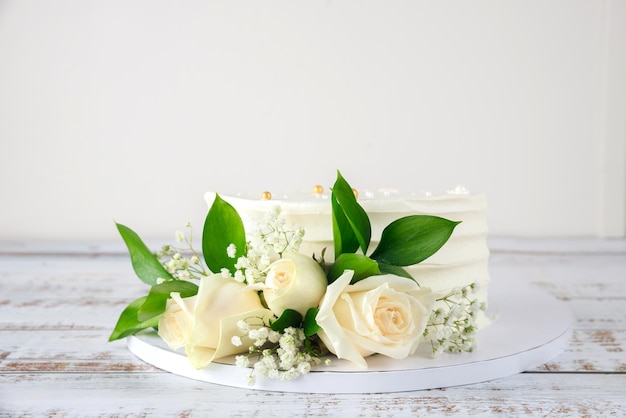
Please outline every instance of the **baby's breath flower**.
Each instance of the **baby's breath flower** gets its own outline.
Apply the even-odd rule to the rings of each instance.
[[[237,269],[244,269],[248,267],[249,267],[248,259],[246,257],[242,256],[238,258],[237,261],[234,266]]]
[[[263,363],[266,370],[273,370],[277,368],[276,360],[275,360],[274,356],[270,355],[265,355],[259,363]]]
[[[229,258],[235,258],[236,256],[237,249],[235,245],[236,244],[231,243],[227,248],[227,254]]]
[[[233,345],[238,347],[242,345],[242,340],[240,336],[236,336],[236,335],[231,338],[231,342]]]
[[[250,366],[249,365],[250,362],[248,357],[244,355],[239,355],[235,357],[235,365],[242,368],[246,368]]]
[[[281,335],[279,332],[272,330],[271,330],[268,335],[268,340],[272,343],[276,343],[280,341]]]
[[[285,371],[280,375],[280,379],[284,381],[288,381],[297,378],[300,374],[297,369],[293,368],[289,368],[291,369]]]
[[[301,374],[305,374],[311,371],[311,365],[309,362],[305,361],[300,363],[299,363],[297,368],[300,375]]]
[[[280,361],[280,367],[284,369],[288,369],[292,367],[294,363],[295,359],[294,354],[290,351],[282,350],[282,351],[279,357]]]
[[[183,232],[181,231],[176,231],[175,236],[175,238],[176,242],[181,243],[184,241],[185,237]]]
[[[256,357],[256,361],[252,367],[251,375],[255,378],[266,378],[286,380],[291,380],[303,374],[310,372],[313,365],[320,365],[319,351],[311,351],[311,342],[305,345],[306,337],[302,328],[289,327],[281,332],[273,330],[267,326],[262,326],[258,328],[250,329],[249,321],[238,321],[237,328],[252,341],[248,354],[239,356],[236,360],[236,365],[240,367],[250,367],[250,356]],[[330,364],[330,360],[326,358],[326,364]]]
[[[431,343],[433,355],[437,356],[444,352],[456,353],[463,352],[472,352],[476,347],[476,335],[477,329],[476,322],[478,312],[485,309],[485,304],[469,297],[477,288],[476,283],[464,287],[453,289],[445,296],[437,300],[441,305],[431,313],[428,324],[423,337]]]
[[[244,320],[239,320],[236,325],[237,325],[238,330],[243,333],[248,333],[250,329],[249,323]]]
[[[234,280],[240,283],[243,283],[245,280],[245,276],[242,272],[241,270],[236,270],[234,276]],[[227,269],[224,270],[228,271]],[[229,274],[230,276],[230,271]]]
[[[261,327],[257,329],[258,333],[258,337],[256,338],[267,339],[269,335],[269,328],[265,327]]]
[[[254,268],[247,268],[245,271],[245,280],[249,283],[253,283],[261,281],[262,274],[261,273],[258,269]]]

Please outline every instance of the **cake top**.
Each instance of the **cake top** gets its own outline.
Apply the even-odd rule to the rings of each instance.
[[[438,213],[448,213],[460,211],[481,211],[486,209],[486,200],[483,193],[472,193],[466,188],[462,186],[458,186],[441,193],[435,193],[424,191],[407,192],[392,188],[383,188],[375,190],[366,189],[362,191],[353,189],[358,202],[368,213],[383,212],[391,212],[407,210],[418,212],[433,212],[433,206],[437,207],[434,211]],[[221,195],[227,200],[242,210],[265,210],[278,204],[284,212],[289,214],[306,213],[331,214],[331,191],[324,190],[323,186],[316,185],[309,192],[303,191],[274,193],[266,190],[260,193],[241,193]],[[216,192],[207,192],[204,197],[209,204],[215,199]]]

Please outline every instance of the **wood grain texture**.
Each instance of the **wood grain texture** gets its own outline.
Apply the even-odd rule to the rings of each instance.
[[[198,382],[161,371],[134,357],[121,341],[107,343],[108,336],[123,306],[146,291],[145,285],[135,278],[123,248],[109,244],[97,245],[40,243],[18,245],[19,251],[11,251],[9,243],[0,243],[0,417],[54,416],[75,417],[98,416],[171,416],[190,417],[217,416],[364,416],[381,417],[414,416],[623,416],[626,408],[626,240],[492,240],[491,274],[493,281],[523,280],[552,294],[564,301],[576,318],[571,343],[563,354],[546,364],[522,374],[490,382],[446,389],[386,394],[344,395],[287,394],[232,388]]]

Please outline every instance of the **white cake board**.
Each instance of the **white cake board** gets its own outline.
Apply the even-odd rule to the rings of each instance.
[[[130,351],[144,361],[166,371],[193,379],[223,385],[259,390],[306,393],[376,393],[409,391],[456,386],[488,381],[516,374],[539,366],[559,355],[569,344],[573,317],[563,303],[544,292],[530,287],[526,284],[498,283],[489,288],[489,316],[494,318],[493,323],[478,333],[479,347],[474,353],[444,354],[437,358],[430,357],[430,344],[423,344],[416,354],[403,360],[395,360],[379,355],[367,357],[368,369],[364,370],[348,362],[331,357],[331,366],[320,365],[311,372],[292,381],[281,381],[273,379],[257,379],[255,386],[248,386],[245,379],[251,370],[236,367],[232,358],[222,359],[201,370],[194,369],[182,352],[171,351],[155,332],[145,332],[127,338],[127,346]]]

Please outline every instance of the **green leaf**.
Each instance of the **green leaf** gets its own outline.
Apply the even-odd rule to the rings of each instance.
[[[363,254],[366,254],[371,238],[371,225],[367,214],[358,202],[351,187],[338,170],[336,182],[332,188],[331,202],[332,206],[333,236],[334,240],[335,258],[344,253],[353,253],[360,247]]]
[[[172,277],[168,271],[163,266],[155,255],[147,247],[137,234],[131,229],[121,224],[116,223],[117,228],[125,243],[128,249],[131,259],[132,266],[137,276],[145,283],[154,286],[159,278],[166,279],[171,279]]]
[[[321,328],[316,321],[316,317],[319,311],[319,308],[310,308],[306,313],[303,325],[305,336],[309,337],[314,335],[321,330]]]
[[[152,286],[146,300],[140,308],[139,308],[137,316],[140,321],[146,320],[156,315],[159,315],[165,311],[166,307],[166,303],[172,292],[178,292],[182,298],[190,297],[196,295],[198,291],[198,285],[191,282],[179,280],[173,280]]]
[[[344,212],[341,209],[334,194],[331,197],[333,234],[334,246],[334,251],[336,256],[346,253],[353,253],[360,247],[357,239]]]
[[[140,308],[146,300],[148,296],[144,296],[134,301],[127,306],[121,314],[113,331],[109,338],[109,341],[113,341],[119,339],[132,335],[144,329],[148,328],[157,327],[160,315],[155,316],[143,321],[138,319],[138,312]]]
[[[446,243],[455,228],[460,222],[451,221],[440,217],[427,215],[413,215],[398,219],[387,226],[383,231],[379,245],[370,257],[382,263],[397,266],[407,266],[419,263],[434,254]]]
[[[379,265],[380,270],[382,274],[391,274],[413,280],[415,281],[415,280],[405,269],[401,267],[383,263],[378,263]]]
[[[299,327],[302,322],[302,315],[298,312],[294,310],[290,309],[286,309],[279,318],[273,321],[270,321],[270,326],[272,330],[280,332],[289,327]]]
[[[206,217],[203,230],[202,243],[203,256],[208,267],[212,272],[217,273],[223,268],[227,268],[233,274],[236,270],[234,266],[240,256],[245,255],[246,249],[246,241],[243,223],[239,215],[232,205],[223,200],[220,196],[216,194],[215,199]],[[227,249],[230,244],[236,245],[236,253],[234,258],[228,258]]]
[[[355,283],[367,277],[381,274],[378,263],[370,258],[361,254],[344,253],[340,255],[330,269],[327,276],[329,284],[333,282],[342,275],[345,270],[353,270],[354,274],[351,283]]]

